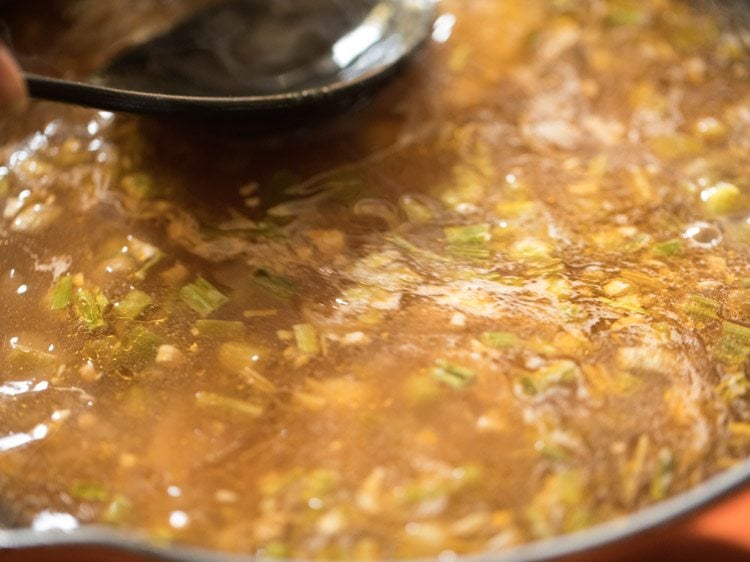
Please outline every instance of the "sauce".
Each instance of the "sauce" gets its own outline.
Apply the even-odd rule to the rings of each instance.
[[[0,160],[0,244],[0,522],[7,527],[66,528],[91,524],[111,525],[157,539],[270,557],[373,559],[496,551],[618,518],[690,488],[747,457],[750,447],[750,256],[747,252],[750,162],[750,84],[745,52],[735,31],[707,8],[676,1],[490,2],[445,1],[429,52],[369,108],[320,130],[260,142],[118,116],[51,105],[33,106],[23,120],[7,118]]]

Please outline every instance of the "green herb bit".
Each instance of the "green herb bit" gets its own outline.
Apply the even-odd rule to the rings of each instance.
[[[636,3],[629,3],[620,2],[609,7],[607,18],[607,22],[612,25],[619,26],[628,26],[630,25],[637,26],[645,24],[648,20],[648,14],[644,8]]]
[[[727,364],[734,365],[742,365],[750,356],[750,328],[732,322],[724,321],[722,324],[722,336],[717,342],[713,349],[713,354],[715,358]]]
[[[106,500],[109,494],[105,487],[99,483],[83,481],[75,481],[70,490],[71,496],[79,500],[89,502],[100,502]]]
[[[546,441],[542,441],[536,446],[536,450],[541,457],[552,462],[567,463],[571,461],[571,455],[569,451],[560,445]]]
[[[728,406],[732,406],[737,401],[742,399],[747,396],[750,396],[750,380],[745,376],[744,371],[739,371],[726,373],[721,379],[719,383],[716,387],[717,392]]]
[[[66,275],[59,278],[53,286],[50,295],[50,310],[62,310],[68,307],[72,301],[73,289],[73,281],[71,275]]]
[[[196,321],[195,326],[199,334],[204,337],[209,337],[217,339],[232,340],[242,339],[245,334],[245,325],[239,321],[216,320],[210,319],[200,319]]]
[[[266,269],[258,269],[253,278],[253,282],[259,287],[265,290],[280,299],[285,300],[289,299],[297,294],[297,289],[293,282],[287,278],[272,272]]]
[[[103,520],[108,523],[115,525],[123,523],[129,516],[132,510],[132,503],[126,496],[118,494],[114,497],[105,510],[103,514]]]
[[[259,405],[246,401],[228,397],[209,392],[198,391],[195,395],[196,402],[199,406],[214,410],[216,410],[231,414],[238,414],[242,416],[257,419],[261,417],[263,413],[263,407]]]
[[[428,406],[433,404],[440,398],[441,392],[441,388],[438,381],[426,374],[421,373],[407,378],[403,386],[402,391],[407,400],[412,404],[416,406]]]
[[[487,245],[491,238],[490,226],[487,224],[479,224],[466,226],[450,227],[444,229],[449,252],[457,256],[470,258],[485,259],[490,256],[490,251]]]
[[[713,356],[724,363],[731,365],[742,365],[750,356],[750,347],[742,343],[732,336],[728,335],[724,335],[718,340],[713,349]]]
[[[276,392],[277,388],[271,381],[256,371],[257,367],[263,364],[268,354],[268,350],[262,346],[239,342],[225,342],[220,345],[217,354],[218,361],[221,366],[231,372],[242,377],[248,383],[262,392],[270,394]]]
[[[153,302],[153,298],[149,295],[139,290],[133,290],[126,295],[120,302],[114,305],[117,316],[124,318],[134,320],[140,316]]]
[[[303,353],[310,355],[318,355],[320,352],[320,341],[317,331],[313,325],[309,324],[298,324],[293,326],[293,330],[298,349]]]
[[[681,254],[683,250],[683,242],[679,239],[675,238],[664,242],[655,244],[653,249],[657,253],[661,255],[666,257],[670,257]]]
[[[449,227],[444,229],[448,244],[465,244],[480,245],[485,244],[491,240],[490,227],[488,224],[480,224],[476,225]]]
[[[721,306],[720,302],[705,296],[698,294],[690,295],[683,305],[683,310],[692,316],[705,320],[716,320],[720,316],[718,316]]]
[[[554,386],[561,385],[567,385],[575,383],[578,377],[578,368],[576,363],[570,360],[560,360],[554,361],[522,378],[521,382],[527,392],[532,395],[544,392]]]
[[[449,253],[457,257],[472,259],[483,260],[488,259],[491,255],[489,248],[481,246],[471,245],[468,244],[464,245],[449,245],[448,249]]]
[[[550,536],[556,534],[560,526],[566,532],[574,531],[590,522],[590,514],[585,506],[587,495],[587,480],[580,471],[572,469],[564,469],[552,473],[546,476],[536,494],[529,503],[525,513],[533,533],[538,537]],[[561,512],[561,519],[553,523],[549,513]]]
[[[104,317],[104,313],[108,303],[107,299],[100,289],[89,290],[84,288],[79,288],[75,293],[73,305],[76,314],[81,321],[85,324],[88,329],[92,331],[107,326]]]
[[[22,345],[15,345],[9,351],[7,357],[9,363],[14,369],[23,370],[42,370],[51,369],[57,366],[58,361],[56,357],[52,354]]]
[[[274,559],[285,559],[290,558],[290,549],[282,542],[278,541],[274,541],[266,545],[262,550],[262,557]]]
[[[199,276],[194,282],[184,286],[180,291],[180,298],[185,303],[202,317],[206,317],[226,303],[229,299],[204,278]]]
[[[163,342],[162,338],[150,330],[142,326],[135,325],[123,340],[121,351],[121,358],[127,361],[127,367],[132,368],[136,368],[144,365],[154,360],[159,347]]]
[[[143,264],[139,270],[134,273],[134,277],[139,280],[144,280],[147,276],[150,270],[163,260],[167,255],[160,251],[148,259]]]
[[[750,356],[750,328],[732,322],[724,321],[722,324],[722,336],[716,344],[713,350],[713,356],[725,363],[732,365],[738,365],[744,363]]]
[[[722,331],[725,336],[730,337],[746,346],[750,346],[750,328],[733,322],[724,321],[722,325]]]
[[[542,257],[538,259],[532,259],[531,261],[535,262],[533,266],[529,267],[526,271],[526,275],[533,277],[551,276],[563,273],[566,268],[564,263],[561,259],[554,258],[546,259]]]
[[[435,366],[432,370],[433,377],[442,382],[455,389],[460,390],[464,389],[473,384],[476,378],[476,373],[471,369],[442,360],[438,360]]]
[[[513,348],[519,348],[523,342],[515,334],[508,332],[486,332],[482,334],[481,339],[482,343],[487,346],[498,349]]]
[[[656,501],[666,498],[672,483],[675,466],[675,460],[672,452],[667,449],[661,449],[658,454],[656,474],[651,481],[650,486],[650,495],[652,500]]]

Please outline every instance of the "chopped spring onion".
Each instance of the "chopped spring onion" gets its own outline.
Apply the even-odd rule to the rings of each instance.
[[[160,251],[148,259],[143,264],[138,271],[135,272],[134,277],[139,280],[144,280],[147,276],[149,271],[166,257],[166,255]]]
[[[435,366],[432,370],[432,376],[436,379],[455,389],[460,390],[470,386],[475,381],[476,373],[471,369],[442,360],[438,360]]]
[[[483,245],[490,241],[491,237],[489,224],[478,224],[465,226],[449,227],[444,229],[447,243],[451,245],[461,245],[465,244],[476,245]]]
[[[682,253],[683,247],[683,242],[679,239],[672,239],[667,241],[655,244],[653,248],[655,252],[663,256],[667,257],[671,257]]]
[[[490,226],[487,224],[479,224],[466,226],[450,227],[444,229],[449,252],[454,255],[461,257],[481,259],[487,259],[490,255],[490,251],[488,247],[488,243],[491,239]]]
[[[70,490],[70,495],[79,500],[89,502],[98,502],[106,500],[109,494],[104,486],[99,483],[78,481],[74,482]]]
[[[531,395],[542,393],[554,386],[571,384],[577,381],[578,368],[575,362],[567,360],[554,361],[522,378],[520,382],[527,393]]]
[[[750,346],[750,328],[733,322],[725,321],[722,326],[723,335],[729,336],[747,346]]]
[[[240,376],[250,385],[265,393],[272,393],[277,390],[276,385],[256,370],[265,360],[267,353],[267,349],[257,345],[239,342],[225,342],[219,347],[217,356],[219,364],[230,372]]]
[[[127,357],[127,362],[133,365],[144,365],[154,360],[160,346],[163,342],[162,338],[150,330],[140,325],[134,325],[128,332],[125,338],[123,338],[121,352],[123,357]]]
[[[103,514],[103,520],[108,523],[113,524],[121,524],[129,515],[132,509],[132,503],[126,496],[120,495],[116,495],[108,505]]]
[[[273,542],[269,543],[262,549],[262,557],[266,558],[275,559],[286,559],[290,558],[290,551],[288,547],[282,542],[278,541]]]
[[[195,395],[196,402],[199,406],[214,410],[220,411],[230,414],[239,414],[243,416],[255,419],[260,418],[263,413],[263,407],[257,404],[208,392],[198,391]]]
[[[622,489],[623,499],[626,504],[631,504],[636,500],[641,483],[641,479],[649,452],[651,443],[649,436],[644,434],[640,436],[635,446],[630,459],[627,463],[625,469],[625,473],[622,480]]]
[[[67,308],[71,303],[73,292],[73,281],[71,275],[66,275],[59,278],[52,289],[50,299],[50,308],[53,310],[61,310]]]
[[[259,287],[279,298],[285,300],[290,298],[296,294],[297,290],[293,282],[287,278],[265,269],[258,269],[254,275],[253,282]]]
[[[320,341],[316,328],[310,324],[298,324],[293,326],[294,336],[298,347],[301,352],[310,355],[318,355],[320,352]]]
[[[107,324],[104,319],[104,312],[108,304],[108,301],[104,294],[98,289],[90,290],[83,288],[79,288],[75,294],[73,306],[77,316],[86,326],[90,330],[95,330],[103,327]]]
[[[713,355],[722,362],[734,365],[738,365],[744,363],[750,355],[750,328],[731,322],[725,321],[722,325],[722,336],[715,345],[713,351]]]
[[[402,391],[409,402],[416,406],[424,406],[433,404],[441,395],[440,383],[428,375],[421,373],[407,378],[404,383]]]
[[[180,291],[180,297],[185,303],[202,317],[206,317],[226,303],[229,299],[205,279],[199,276],[194,282],[184,286]]]
[[[675,461],[673,453],[667,449],[660,449],[658,456],[656,473],[650,483],[650,496],[655,501],[663,499],[667,496],[672,483],[675,466]]]
[[[7,358],[8,362],[13,368],[21,370],[36,370],[52,368],[56,366],[58,362],[57,358],[52,354],[29,347],[21,345],[14,345],[8,353]]]
[[[522,342],[515,334],[508,332],[486,332],[482,334],[481,339],[482,343],[489,347],[500,349],[507,348],[517,348]]]
[[[537,443],[535,447],[538,454],[542,457],[550,461],[555,462],[568,463],[571,459],[571,455],[569,451],[561,445],[544,440]]]
[[[607,15],[607,22],[612,25],[619,26],[637,26],[645,24],[648,20],[648,13],[644,8],[636,3],[631,4],[629,3],[620,2],[609,7]]]
[[[475,245],[466,244],[464,245],[450,245],[447,250],[453,255],[457,257],[472,259],[483,260],[490,258],[490,251],[487,247]]]
[[[219,339],[232,340],[242,339],[245,334],[245,325],[239,321],[216,320],[210,319],[198,319],[195,324],[196,329],[201,336]]]
[[[718,315],[721,305],[719,302],[703,295],[697,294],[690,295],[683,305],[683,309],[689,314],[700,319],[718,319]]]
[[[118,316],[132,320],[136,319],[139,316],[153,303],[153,299],[150,295],[138,290],[133,290],[126,295],[120,302],[114,305],[116,312]]]

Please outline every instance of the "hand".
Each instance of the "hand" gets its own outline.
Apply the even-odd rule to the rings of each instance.
[[[28,95],[27,87],[22,75],[21,69],[13,56],[5,46],[0,44],[0,111],[4,110],[13,109],[24,105],[27,99]]]

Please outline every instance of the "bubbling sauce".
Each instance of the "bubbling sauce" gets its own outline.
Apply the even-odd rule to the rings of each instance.
[[[266,140],[247,140],[105,113],[48,105],[33,105],[24,116],[5,117],[0,177],[0,523],[9,528],[107,525],[149,538],[268,557],[369,560],[497,551],[619,518],[685,490],[747,458],[750,451],[750,253],[750,84],[746,52],[737,30],[702,5],[670,0],[445,1],[428,51],[370,107],[319,130]],[[72,41],[67,28],[49,42]]]

